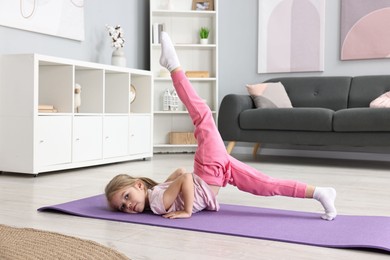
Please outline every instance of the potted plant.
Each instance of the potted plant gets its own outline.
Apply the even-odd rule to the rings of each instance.
[[[208,40],[210,29],[206,27],[201,27],[199,31],[200,41],[201,44],[208,44]]]

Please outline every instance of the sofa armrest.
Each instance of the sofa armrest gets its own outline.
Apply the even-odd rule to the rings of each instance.
[[[224,97],[222,101],[219,109],[218,122],[218,128],[222,138],[225,141],[240,141],[240,136],[241,130],[239,124],[239,117],[241,112],[245,110],[255,108],[252,98],[248,95],[229,94]]]

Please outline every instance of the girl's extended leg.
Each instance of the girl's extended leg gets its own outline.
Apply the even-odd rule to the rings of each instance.
[[[273,196],[277,195],[284,196],[302,198],[313,198],[319,201],[325,209],[325,214],[321,217],[326,220],[332,220],[336,217],[337,213],[334,203],[336,196],[336,191],[332,188],[326,188],[310,186],[306,184],[292,180],[275,179],[262,173],[254,168],[232,157],[230,158],[231,171],[231,177],[228,183],[235,186],[239,189],[256,195],[267,196]]]
[[[187,78],[184,73],[180,68],[180,64],[169,36],[164,31],[161,36],[162,52],[160,60],[160,64],[165,67],[170,71],[177,94],[188,110],[190,116],[195,126],[194,134],[198,142],[198,147],[195,155],[194,168],[194,172],[200,176],[208,185],[224,186],[228,183],[237,186],[240,190],[251,193],[256,195],[269,196],[279,195],[284,196],[304,198],[315,198],[322,204],[325,209],[325,213],[321,218],[331,220],[335,218],[337,214],[334,204],[336,193],[333,188],[316,188],[296,181],[275,179],[268,176],[228,155],[226,151],[225,146],[216,126],[209,107],[198,95]]]
[[[168,35],[163,32],[161,36],[162,48],[162,55],[160,61],[161,65],[170,70],[173,84],[180,99],[186,107],[195,127],[194,134],[198,143],[197,149],[195,154],[194,171],[197,174],[210,185],[221,186],[225,186],[228,181],[225,177],[224,173],[228,171],[225,166],[229,164],[229,158],[223,141],[216,126],[209,106],[200,98],[184,73],[180,68],[180,65],[175,51]]]

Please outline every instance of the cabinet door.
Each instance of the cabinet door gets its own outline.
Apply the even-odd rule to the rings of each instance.
[[[127,115],[125,116],[105,116],[104,120],[103,143],[103,154],[104,158],[123,156],[128,155],[128,148],[129,132],[128,125],[129,119]]]
[[[152,151],[151,125],[152,127],[151,120],[151,115],[130,115],[130,125],[129,127],[130,131],[129,152],[132,156],[134,154],[151,153]]]
[[[76,162],[100,159],[102,158],[102,134],[103,130],[102,121],[102,116],[74,116],[73,135],[73,161]]]
[[[36,149],[37,162],[36,160],[38,166],[45,166],[58,164],[71,163],[71,141],[72,125],[71,116],[39,116],[37,122],[37,151]]]

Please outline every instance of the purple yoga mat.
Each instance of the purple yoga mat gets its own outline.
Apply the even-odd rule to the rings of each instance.
[[[41,207],[37,211],[53,211],[85,217],[165,227],[247,237],[327,247],[342,248],[380,249],[385,253],[390,253],[390,217],[372,216],[358,216],[338,215],[334,221],[326,221],[321,219],[319,214],[303,212],[222,204],[219,212],[205,211],[194,214],[190,219],[166,219],[151,213],[131,214],[109,211],[104,195],[95,196],[52,206]]]

